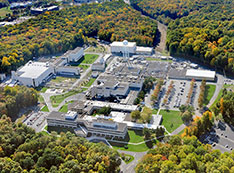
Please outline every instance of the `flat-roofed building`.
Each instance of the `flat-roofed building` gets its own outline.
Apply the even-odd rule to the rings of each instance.
[[[85,129],[86,127],[87,132],[93,135],[105,137],[114,137],[125,138],[126,135],[128,130],[127,128],[127,124],[125,123],[118,123],[113,121],[101,119],[96,119],[98,120],[89,121],[85,121],[84,124]]]
[[[111,48],[111,52],[117,54],[124,54],[126,52],[131,55],[135,54],[136,52],[136,42],[127,42],[126,40],[122,42],[117,41],[113,42],[110,44]]]
[[[48,126],[55,126],[63,128],[63,127],[67,127],[76,129],[79,128],[83,131],[84,137],[88,135],[88,134],[106,137],[118,137],[123,138],[126,136],[127,132],[127,125],[124,123],[120,123],[112,121],[101,119],[94,119],[90,121],[88,120],[81,119],[77,113],[78,112],[70,111],[68,113],[64,113],[53,111],[46,117]]]
[[[203,70],[192,69],[188,69],[186,72],[185,78],[186,77],[188,79],[202,80],[213,81],[215,80],[216,73],[215,71]]]
[[[78,62],[84,55],[84,49],[81,47],[77,47],[76,49],[67,51],[62,57],[63,57],[65,58],[67,63],[72,62]]]
[[[36,62],[30,61],[22,67],[17,70],[16,72],[12,71],[12,79],[18,81],[20,84],[31,87],[37,87],[48,80],[50,78],[55,74],[54,69],[49,63],[41,62]]]
[[[141,55],[152,55],[153,53],[153,48],[149,47],[145,47],[137,46],[136,49],[136,54]]]
[[[71,111],[67,113],[57,112],[58,111],[53,111],[46,117],[48,126],[58,126],[62,127],[77,128],[77,120],[76,120],[78,116],[79,115],[75,112],[71,112]]]

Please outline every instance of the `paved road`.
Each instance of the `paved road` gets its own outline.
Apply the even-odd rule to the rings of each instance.
[[[180,126],[171,133],[171,135],[176,135],[182,131],[186,126],[187,125],[183,124]]]
[[[51,103],[50,98],[52,96],[56,94],[46,93],[41,93],[41,94],[45,101],[46,105],[47,105],[50,112],[53,111],[57,111],[67,102],[74,100],[83,100],[85,96],[83,93],[79,93],[75,95],[73,95],[64,99],[59,105],[58,107],[53,107]],[[55,95],[59,95],[61,94],[57,94]]]
[[[223,75],[218,74],[216,75],[217,77],[217,81],[216,88],[215,92],[208,105],[207,104],[208,109],[214,102],[218,96],[218,95],[220,91],[223,87],[224,83],[224,79]]]
[[[118,150],[119,153],[123,153],[131,155],[134,157],[134,160],[128,164],[126,164],[123,160],[121,163],[120,168],[122,172],[123,170],[123,173],[133,173],[136,171],[134,170],[137,164],[144,155],[147,154],[147,150],[146,152],[134,152],[126,151]]]

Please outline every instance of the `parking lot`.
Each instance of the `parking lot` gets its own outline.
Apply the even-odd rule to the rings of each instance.
[[[218,149],[222,151],[220,152],[229,152],[233,150],[234,148],[234,129],[231,127],[224,123],[218,122],[220,123],[216,123],[214,127],[211,132],[210,132],[204,136],[201,140],[205,143],[211,144],[214,149]]]
[[[190,90],[190,85],[191,81],[188,80],[167,80],[166,84],[163,87],[160,95],[161,99],[159,99],[161,107],[173,110],[177,110],[180,106],[186,104],[188,98],[187,98],[189,90]],[[197,100],[199,96],[200,90],[200,86],[201,82],[195,82],[194,88],[193,89],[193,93],[192,95],[190,104],[195,108],[199,107],[198,106],[197,103]],[[171,82],[172,81],[173,81],[173,88],[170,94],[169,94],[167,103],[164,106],[163,100]]]
[[[43,129],[46,124],[46,117],[48,114],[48,112],[43,112],[39,111],[37,112],[33,112],[28,115],[25,120],[24,123],[25,124],[30,127],[34,129],[35,129],[36,132],[40,132]]]

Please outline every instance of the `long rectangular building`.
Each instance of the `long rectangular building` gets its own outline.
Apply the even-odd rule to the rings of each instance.
[[[192,69],[188,69],[186,72],[185,78],[186,77],[188,79],[202,80],[213,81],[215,80],[216,73],[215,71],[203,70]]]

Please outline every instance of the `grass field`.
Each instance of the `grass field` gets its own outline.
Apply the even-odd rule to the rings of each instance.
[[[144,136],[141,130],[128,130],[129,142],[136,143],[138,143],[144,141]]]
[[[83,60],[81,61],[81,65],[82,63],[85,64],[93,64],[95,61],[99,56],[100,55],[92,54],[85,54]]]
[[[68,105],[69,103],[73,103],[75,101],[70,101],[68,102],[62,106],[59,110],[59,112],[67,113],[68,111]]]
[[[40,94],[38,97],[38,101],[41,103],[45,103],[44,99]]]
[[[3,17],[7,16],[5,15],[8,14],[10,13],[11,15],[12,11],[10,9],[10,7],[3,7],[5,8],[0,8],[0,18]]]
[[[80,65],[77,66],[83,69],[83,72],[87,70],[89,67],[89,65],[78,64]]]
[[[157,58],[147,57],[146,60],[149,61],[161,61],[170,62],[174,62],[171,60],[162,60]]]
[[[45,112],[49,112],[48,106],[46,105],[42,107],[44,108],[41,109],[41,111]]]
[[[126,144],[128,145],[119,143],[111,142],[109,140],[109,142],[115,150],[116,149],[117,149],[125,151],[139,152],[143,152],[148,150],[152,148],[155,144],[157,142],[153,143],[153,142],[148,143],[148,145],[145,143],[140,144],[138,145]],[[124,146],[126,145],[128,147],[127,150]]]
[[[90,80],[83,86],[86,87],[90,87],[96,79],[94,78],[90,78]]]
[[[57,76],[56,78],[51,80],[51,82],[57,83],[61,83],[65,81],[68,82],[69,81],[70,82],[74,82],[78,79],[74,78],[70,78]]]
[[[88,49],[84,51],[86,52],[92,52],[101,53],[106,52],[106,51],[105,47],[98,45],[95,47],[93,46],[88,48]]]
[[[183,124],[183,122],[181,118],[180,113],[179,111],[167,110],[169,111],[165,110],[161,110],[159,114],[163,116],[162,125],[164,125],[164,126],[167,130],[167,131],[171,133],[172,132],[182,124]]]
[[[216,87],[217,86],[209,84],[207,85],[206,85],[205,89],[204,100],[204,104],[205,106],[209,104],[209,102],[214,94]]]
[[[45,93],[48,88],[47,87],[43,87],[40,91],[41,93]]]
[[[210,110],[211,109],[215,106],[217,102],[219,102],[222,96],[222,95],[224,88],[228,88],[234,86],[232,85],[228,85],[226,83],[220,91],[216,99],[212,105],[210,106]]]
[[[83,91],[83,90],[78,91],[80,90],[72,90],[70,91],[60,95],[51,96],[50,99],[53,107],[57,107],[64,99],[70,96],[74,95]]]

